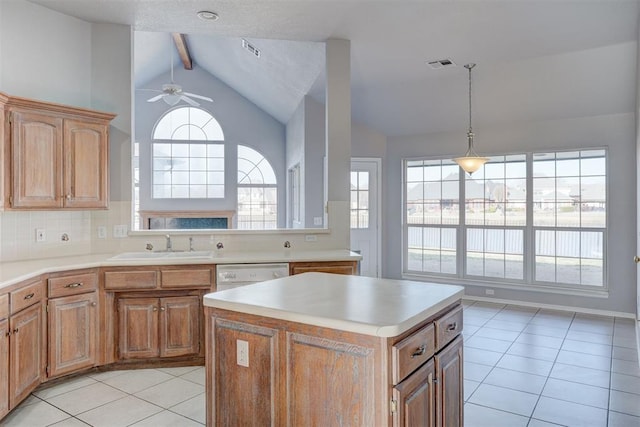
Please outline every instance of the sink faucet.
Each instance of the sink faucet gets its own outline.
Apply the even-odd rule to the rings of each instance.
[[[168,233],[166,236],[166,251],[168,252],[172,252],[172,246],[171,237]]]

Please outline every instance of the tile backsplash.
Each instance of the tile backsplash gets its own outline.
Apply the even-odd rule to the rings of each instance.
[[[63,256],[83,255],[94,252],[107,252],[118,249],[120,239],[113,237],[113,225],[129,225],[130,221],[129,209],[131,204],[127,202],[112,202],[109,210],[101,211],[8,211],[0,212],[0,262],[45,258]],[[98,238],[98,226],[104,227],[106,232],[105,239]],[[36,236],[38,228],[44,232],[44,241],[38,242]],[[68,240],[63,240],[63,234],[68,235]]]

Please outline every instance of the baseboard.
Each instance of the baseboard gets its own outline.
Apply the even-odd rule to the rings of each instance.
[[[464,295],[463,300],[487,302],[501,304],[505,304],[528,307],[541,308],[562,311],[577,312],[586,314],[633,319],[636,317],[634,313],[629,313],[606,310],[602,310],[579,307],[559,305],[527,302],[514,300],[500,299],[476,296],[468,296]],[[640,335],[640,322],[636,329]]]

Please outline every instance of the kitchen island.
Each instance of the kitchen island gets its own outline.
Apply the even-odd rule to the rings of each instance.
[[[387,426],[462,426],[462,287],[458,286],[320,273],[304,273],[230,290],[204,295],[206,325],[207,425],[214,426]]]

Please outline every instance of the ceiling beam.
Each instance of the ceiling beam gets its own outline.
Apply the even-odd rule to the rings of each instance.
[[[192,70],[193,64],[192,66],[192,61],[189,50],[187,45],[186,36],[185,34],[177,33],[172,33],[172,36],[179,54],[181,60],[186,70]]]

